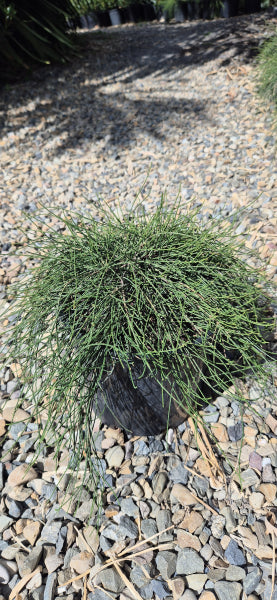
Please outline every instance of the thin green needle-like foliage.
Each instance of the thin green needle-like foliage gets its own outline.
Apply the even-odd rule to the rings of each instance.
[[[277,100],[277,30],[274,35],[264,42],[258,57],[258,89],[262,96],[274,104],[275,116],[275,120],[276,122]]]
[[[192,418],[212,398],[204,393],[203,381],[215,395],[221,393],[227,383],[236,385],[237,377],[254,376],[264,382],[268,376],[267,334],[272,330],[272,316],[267,282],[258,269],[250,266],[245,259],[247,252],[232,235],[232,230],[219,223],[200,226],[196,212],[188,213],[177,205],[170,210],[163,201],[155,213],[147,215],[138,204],[130,213],[122,214],[103,209],[101,220],[79,216],[64,219],[64,232],[51,229],[34,243],[39,264],[14,288],[14,304],[18,319],[11,332],[9,360],[18,360],[23,370],[25,397],[32,403],[32,416],[41,422],[40,443],[54,446],[57,459],[64,446],[70,448],[73,469],[78,472],[81,463],[85,474],[82,481],[95,491],[95,500],[99,499],[97,490],[104,476],[97,462],[93,416],[97,411],[96,393],[118,363],[128,369],[131,380],[133,360],[139,359],[144,373],[150,373],[163,390],[171,389],[171,401]]]

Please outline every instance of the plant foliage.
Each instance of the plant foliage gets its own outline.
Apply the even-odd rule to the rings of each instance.
[[[77,8],[72,4],[71,0],[0,0],[0,61],[2,73],[7,78],[12,70],[12,74],[28,69],[36,63],[49,63],[53,61],[63,61],[74,52],[75,46],[68,34],[68,22],[78,14]]]
[[[274,103],[276,110],[277,108],[277,32],[275,35],[265,42],[263,45],[259,55],[259,89],[262,95]]]
[[[245,251],[232,236],[230,229],[217,224],[199,225],[197,214],[168,208],[163,201],[155,213],[147,216],[140,205],[125,215],[105,210],[101,219],[79,217],[64,219],[65,232],[51,230],[35,242],[35,256],[40,260],[30,273],[15,286],[13,306],[18,316],[16,325],[12,327],[9,361],[19,361],[23,370],[24,396],[32,403],[32,416],[42,424],[40,435],[41,444],[53,435],[57,458],[64,445],[71,449],[76,471],[83,463],[96,491],[100,476],[95,463],[96,452],[93,415],[97,410],[97,392],[118,363],[127,368],[131,378],[133,361],[139,358],[145,371],[158,381],[163,390],[171,386],[171,400],[192,417],[210,400],[199,383],[206,380],[212,390],[219,395],[226,384],[226,373],[229,384],[235,384],[238,372],[242,378],[252,373],[260,380],[269,375],[263,363],[267,357],[266,335],[272,328],[269,294],[266,281],[260,272],[245,261]]]

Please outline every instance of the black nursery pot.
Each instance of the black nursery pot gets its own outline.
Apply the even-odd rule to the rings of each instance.
[[[102,422],[110,426],[119,427],[130,433],[137,435],[155,435],[165,430],[167,426],[176,427],[186,419],[186,413],[180,410],[176,403],[170,400],[170,393],[175,387],[168,383],[164,385],[165,389],[162,395],[162,388],[158,381],[144,370],[142,361],[135,358],[132,362],[131,375],[128,367],[116,362],[111,374],[104,379],[97,393],[95,411],[100,417]],[[176,385],[174,390],[178,392]]]
[[[96,16],[97,14],[97,19],[100,27],[107,27],[111,26],[111,22],[110,18],[109,13],[108,11],[97,11]]]
[[[178,2],[178,3],[174,11],[174,17],[177,23],[178,22],[184,22],[188,17],[187,3],[183,2]]]
[[[200,3],[199,9],[200,11],[200,17],[205,20],[210,19],[211,17],[211,11],[210,0],[202,0]]]
[[[224,18],[228,18],[233,17],[238,15],[239,7],[239,0],[224,0],[221,11],[221,16]]]
[[[129,365],[123,365],[117,360],[111,372],[104,377],[96,395],[94,409],[103,423],[113,427],[120,427],[128,433],[136,435],[156,435],[164,431],[169,427],[176,428],[188,417],[185,407],[181,408],[174,399],[183,397],[172,376],[161,386],[161,379],[157,373],[155,377],[143,367],[143,362],[135,356]],[[226,349],[221,344],[216,347],[221,356],[220,363],[213,363],[213,357],[210,355],[210,363],[215,369],[220,368],[220,376],[221,384],[215,382],[208,367],[199,357],[196,367],[186,368],[181,375],[184,382],[190,380],[191,392],[197,391],[198,401],[195,411],[199,411],[202,407],[199,403],[199,394],[203,399],[202,408],[212,401],[232,384],[234,377],[238,378],[242,377],[241,354],[237,349]],[[274,333],[264,336],[270,354],[271,343],[274,338]],[[192,398],[189,406],[192,406]]]
[[[198,10],[197,3],[193,0],[187,2],[187,13],[188,19],[196,19],[198,15]]]
[[[157,17],[154,6],[150,3],[145,3],[147,4],[143,4],[143,9],[144,19],[146,22],[150,22],[156,19]]]
[[[158,374],[154,377],[144,369],[142,361],[134,357],[131,364],[122,366],[118,360],[110,373],[104,377],[96,396],[94,410],[100,417],[102,422],[112,427],[120,427],[126,431],[135,435],[156,435],[166,430],[168,426],[175,428],[183,422],[188,416],[185,410],[179,406],[174,397],[182,397],[180,390],[172,377],[161,385],[161,379]],[[227,387],[231,384],[230,373],[231,369],[229,364],[229,376],[222,375],[222,389],[217,389],[208,369],[199,357],[196,367],[184,370],[182,376],[184,381],[190,380],[191,389],[201,393],[203,400],[203,407],[206,403],[205,399],[212,401]],[[239,364],[241,355],[236,351],[230,351],[226,352],[220,347],[224,360],[237,363],[237,367],[232,369],[232,373],[239,377],[240,371]],[[198,404],[196,411],[200,408]]]
[[[261,4],[260,0],[245,0],[244,11],[246,14],[257,13],[255,12],[260,12],[261,8]]]
[[[136,23],[144,21],[144,16],[143,5],[138,3],[133,3],[128,7],[129,15],[129,20]]]

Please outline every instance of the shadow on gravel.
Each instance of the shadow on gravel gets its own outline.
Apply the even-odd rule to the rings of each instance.
[[[29,81],[11,86],[3,91],[0,97],[2,108],[2,131],[5,136],[14,130],[15,122],[23,137],[27,136],[40,151],[45,150],[49,158],[70,149],[75,149],[90,141],[106,140],[109,145],[124,147],[129,145],[134,138],[137,129],[150,133],[159,140],[163,138],[163,123],[173,124],[183,135],[196,119],[205,119],[205,97],[197,102],[186,99],[187,82],[182,68],[189,67],[193,68],[220,57],[222,66],[228,65],[232,60],[241,58],[244,64],[256,54],[265,20],[261,16],[252,16],[206,22],[197,22],[181,25],[143,24],[80,34],[84,49],[81,58],[73,61],[70,65],[38,69]],[[166,78],[168,91],[170,86],[183,92],[182,99],[163,97],[163,90],[152,89],[144,85],[145,78],[151,76],[155,82],[155,77]],[[8,108],[14,112],[11,122],[4,116]],[[135,81],[137,86],[129,92],[128,85]]]

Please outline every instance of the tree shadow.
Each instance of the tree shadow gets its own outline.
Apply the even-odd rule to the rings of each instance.
[[[183,136],[195,120],[206,119],[206,98],[190,100],[187,90],[188,81],[186,67],[193,69],[220,57],[222,65],[227,65],[235,58],[241,57],[244,63],[250,60],[256,52],[260,41],[257,15],[243,18],[171,25],[154,24],[139,26],[127,26],[117,29],[80,33],[83,49],[81,57],[64,66],[38,69],[30,80],[7,88],[2,93],[2,127],[4,136],[12,133],[16,125],[19,131],[24,130],[29,142],[40,152],[44,150],[50,159],[70,149],[77,149],[89,143],[102,142],[101,151],[106,147],[125,148],[133,142],[138,131],[152,135],[158,142],[164,139],[164,130],[172,125]],[[12,110],[12,119],[3,118],[7,110]],[[161,87],[164,79],[167,87],[167,95]],[[172,87],[172,98],[168,96]]]

